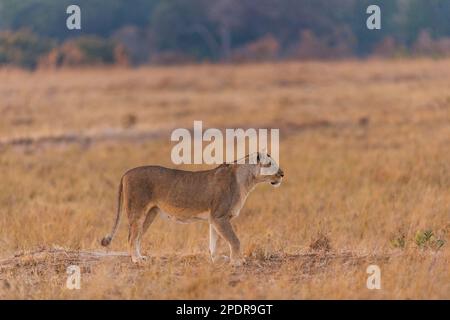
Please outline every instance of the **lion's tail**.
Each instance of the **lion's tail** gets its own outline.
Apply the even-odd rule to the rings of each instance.
[[[123,183],[123,177],[120,182],[119,188],[118,191],[118,198],[117,213],[114,226],[110,234],[104,237],[101,241],[101,245],[106,247],[110,244],[117,231],[120,221],[122,203]]]

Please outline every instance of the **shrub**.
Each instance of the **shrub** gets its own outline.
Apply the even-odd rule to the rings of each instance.
[[[397,234],[393,235],[390,240],[390,244],[395,248],[404,249],[406,246],[406,234],[402,231],[398,231]]]
[[[420,33],[416,41],[413,46],[412,50],[413,54],[420,56],[425,56],[444,57],[450,55],[450,38],[444,37],[437,39],[433,39],[433,38],[428,31],[423,30]]]
[[[445,240],[442,239],[436,236],[432,230],[426,230],[424,231],[418,231],[415,236],[415,242],[418,247],[423,249],[428,248],[435,249],[433,250],[438,250],[445,244]]]
[[[238,49],[235,50],[232,55],[232,60],[239,62],[246,61],[264,61],[271,60],[275,59],[278,55],[280,49],[280,45],[275,37],[271,35],[267,35]]]
[[[54,44],[50,39],[39,37],[30,31],[26,30],[21,30],[17,32],[7,31],[0,32],[0,66],[5,64],[28,68],[35,68],[41,55],[45,54],[53,48]]]
[[[128,64],[128,59],[124,48],[113,41],[92,36],[88,36],[84,37],[81,37],[67,41],[59,47],[54,49],[49,53],[41,58],[39,64],[42,67],[57,67],[72,66],[95,65],[109,65],[113,64],[124,65]]]

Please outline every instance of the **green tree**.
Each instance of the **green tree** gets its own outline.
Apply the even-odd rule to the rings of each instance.
[[[163,51],[169,51],[182,52],[186,54],[197,58],[214,57],[217,53],[217,40],[214,34],[212,25],[208,18],[207,11],[209,0],[166,0],[160,2],[154,11],[151,17],[151,26],[156,38],[156,44],[159,49]]]

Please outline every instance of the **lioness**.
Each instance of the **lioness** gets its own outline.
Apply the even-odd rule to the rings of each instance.
[[[231,263],[238,266],[243,263],[240,253],[240,242],[233,229],[230,220],[238,215],[248,195],[258,183],[268,182],[275,186],[280,186],[284,173],[270,156],[262,152],[244,157],[244,163],[235,162],[221,165],[211,170],[193,172],[173,169],[157,166],[147,166],[131,169],[124,174],[120,183],[118,197],[118,209],[114,225],[111,234],[102,239],[101,243],[104,247],[109,245],[117,230],[120,220],[121,207],[124,206],[129,220],[129,234],[128,239],[130,254],[133,262],[137,263],[144,259],[140,252],[140,240],[158,214],[168,217],[179,222],[188,223],[206,219],[210,225],[210,243],[209,247],[212,260],[216,261],[216,245],[219,235],[229,244]]]

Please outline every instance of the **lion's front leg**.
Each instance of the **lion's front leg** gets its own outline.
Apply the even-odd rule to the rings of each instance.
[[[217,245],[218,235],[213,225],[211,223],[210,225],[209,233],[210,237],[210,241],[209,246],[211,258],[214,263],[216,259],[217,249]]]
[[[219,234],[223,239],[227,241],[230,247],[230,254],[231,262],[234,266],[238,266],[243,265],[244,261],[241,256],[240,247],[240,242],[235,232],[232,227],[230,220],[227,218],[212,218],[212,224],[214,228]]]
[[[209,233],[210,237],[210,241],[209,246],[211,258],[213,263],[215,263],[222,259],[227,262],[230,259],[226,256],[219,256],[217,253],[217,246],[219,239],[220,241],[219,236],[215,228],[211,223],[210,226]]]

